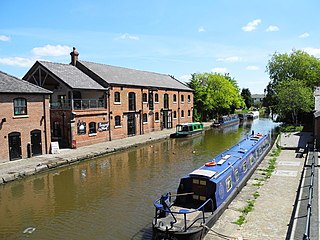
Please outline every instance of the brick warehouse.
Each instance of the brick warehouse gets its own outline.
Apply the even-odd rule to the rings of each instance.
[[[23,79],[53,92],[50,100],[51,130],[51,141],[58,141],[61,147],[70,147],[83,146],[146,133],[174,127],[179,123],[192,122],[193,116],[193,90],[169,75],[131,69],[78,60],[78,53],[75,48],[71,53],[71,64],[66,64],[37,61],[26,74]]]
[[[49,104],[49,96],[52,92],[7,74],[0,71],[0,101],[1,105],[0,116],[0,162],[5,162],[9,160],[13,160],[49,153],[50,145],[50,127]]]

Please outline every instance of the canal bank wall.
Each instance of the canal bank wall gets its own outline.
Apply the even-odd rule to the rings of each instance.
[[[157,131],[116,140],[95,144],[74,149],[60,149],[58,154],[46,154],[29,158],[19,160],[0,163],[0,184],[4,184],[9,182],[39,173],[57,168],[66,166],[90,159],[113,153],[146,144],[150,144],[153,142],[164,140],[170,138],[170,134],[174,133],[176,129],[172,128],[173,129],[165,129],[161,131]],[[212,123],[208,122],[204,124],[204,128],[208,129]]]
[[[301,148],[305,148],[307,143],[312,141],[312,134],[308,132],[299,132],[295,133],[281,133],[278,139],[269,153],[260,164],[246,185],[239,193],[209,231],[204,240],[229,239],[246,239],[255,240],[268,239],[272,240],[277,239],[294,239],[290,238],[294,223],[293,219],[296,202],[305,162],[305,158],[297,155],[297,149]],[[270,161],[276,157],[274,172],[266,179],[266,171],[270,165]],[[277,148],[277,144],[282,149],[279,156],[273,156],[271,152]],[[295,239],[303,239],[303,236],[295,236]]]

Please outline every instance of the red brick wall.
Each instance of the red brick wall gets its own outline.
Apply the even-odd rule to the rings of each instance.
[[[28,94],[0,94],[0,122],[4,117],[7,121],[0,124],[0,162],[9,161],[9,151],[8,134],[14,132],[20,132],[21,136],[21,144],[22,158],[27,158],[27,144],[31,143],[30,132],[34,130],[41,130],[42,150],[42,154],[49,153],[50,141],[50,129],[49,106],[49,98],[42,95]],[[25,98],[27,101],[27,115],[19,116],[14,116],[14,112],[13,99],[19,97]]]

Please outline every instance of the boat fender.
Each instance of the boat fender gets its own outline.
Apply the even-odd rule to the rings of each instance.
[[[214,161],[209,162],[205,163],[205,166],[215,166],[216,164],[216,162]]]

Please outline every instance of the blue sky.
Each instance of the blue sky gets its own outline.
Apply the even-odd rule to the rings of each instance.
[[[0,70],[20,78],[26,73],[36,60],[45,60],[69,64],[72,47],[76,47],[79,53],[79,59],[118,66],[173,75],[181,81],[187,81],[192,73],[215,72],[228,73],[236,79],[240,88],[249,88],[252,94],[262,93],[269,81],[266,71],[266,66],[273,53],[289,53],[294,49],[300,49],[320,58],[320,1],[316,0],[197,0],[164,0],[152,1],[138,0],[134,1],[84,0],[56,0],[52,1],[34,0],[0,0]]]

